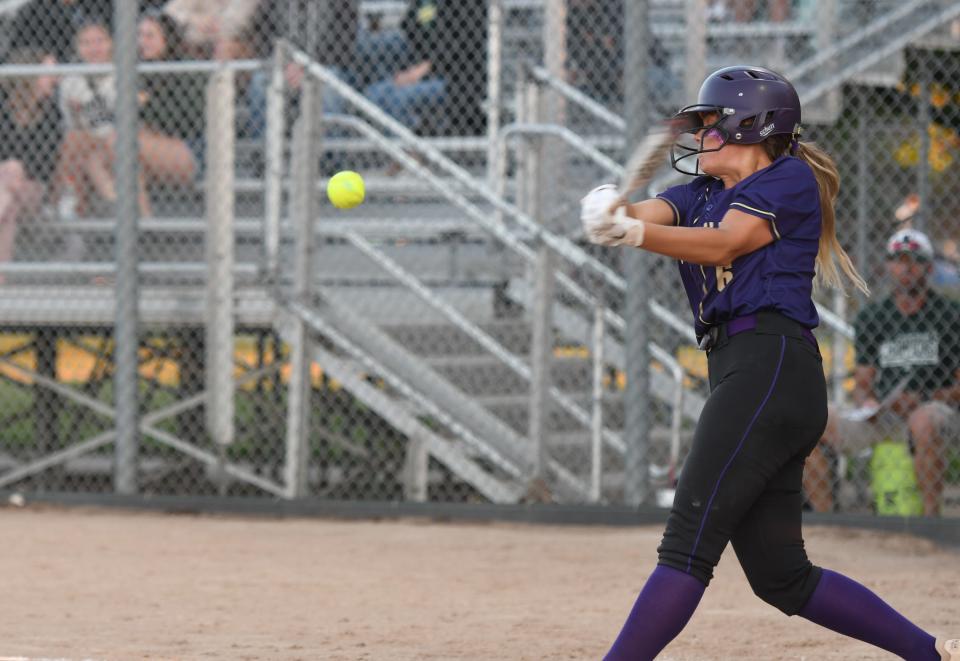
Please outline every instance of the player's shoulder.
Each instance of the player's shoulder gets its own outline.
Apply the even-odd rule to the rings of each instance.
[[[774,179],[778,181],[788,180],[793,182],[798,185],[807,184],[816,185],[816,178],[812,167],[804,160],[793,156],[785,155],[773,161],[764,171],[765,178]]]
[[[789,156],[781,156],[766,167],[741,180],[734,188],[740,201],[744,201],[752,206],[779,214],[798,214],[805,217],[816,212],[820,208],[818,183],[810,167],[802,160]]]
[[[817,200],[818,184],[810,166],[801,159],[786,155],[777,158],[772,163],[739,182],[734,188],[741,195],[749,197],[759,195],[770,201],[777,201],[784,203],[791,201],[790,205],[794,207],[797,200]]]

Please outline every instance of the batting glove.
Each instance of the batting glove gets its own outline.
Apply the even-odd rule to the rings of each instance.
[[[643,240],[644,226],[642,222],[627,217],[625,207],[619,204],[621,197],[616,187],[611,184],[605,184],[590,191],[581,201],[581,220],[584,232],[588,240],[595,244],[612,247],[626,244],[640,246]]]

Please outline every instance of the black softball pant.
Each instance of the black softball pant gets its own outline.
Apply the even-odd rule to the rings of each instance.
[[[800,335],[800,326],[777,314],[761,314],[756,329],[727,337],[722,330],[708,357],[711,390],[698,423],[690,452],[682,469],[662,543],[658,549],[659,563],[689,573],[708,585],[725,546],[730,540],[754,592],[761,598],[789,615],[798,613],[820,580],[820,572],[807,558],[801,532],[802,500],[801,486],[804,461],[818,441],[826,425],[827,407],[826,387],[820,354],[814,344]]]

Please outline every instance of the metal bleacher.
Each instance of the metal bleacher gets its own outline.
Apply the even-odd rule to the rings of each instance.
[[[112,323],[111,311],[112,235],[113,219],[101,217],[72,224],[52,218],[22,225],[14,263],[4,266],[5,284],[0,290],[0,325],[8,328],[43,320],[49,323]],[[182,323],[194,320],[202,301],[204,206],[202,181],[192,190],[181,191],[157,205],[156,218],[142,220],[144,257],[142,303],[153,312],[146,318],[156,323]],[[387,177],[382,168],[384,159],[365,161],[375,147],[362,137],[336,137],[328,140],[327,151],[341,154],[341,164],[372,163],[365,171],[369,197],[362,217],[350,221],[353,230],[375,232],[387,222],[393,230],[448,243],[443,251],[464,251],[458,242],[471,243],[470,223],[455,212],[420,178],[403,173]],[[261,301],[251,308],[241,307],[242,324],[270,320],[269,298],[259,283],[259,231],[263,207],[263,179],[256,163],[262,163],[262,144],[240,137],[237,142],[236,190],[238,215],[237,285],[250,291],[248,301]],[[755,23],[712,23],[707,27],[716,65],[725,57],[747,57],[752,51],[742,51],[744,42],[754,49],[765,49],[772,40],[788,39],[795,47],[790,49],[791,56],[798,59],[808,55],[817,26],[811,16],[798,12],[794,20],[781,24]],[[543,0],[504,0],[506,19],[504,57],[505,85],[518,60],[539,57],[542,23]],[[651,4],[652,29],[671,53],[671,67],[682,77],[683,57],[684,0],[655,0]],[[486,136],[470,137],[427,137],[424,142],[446,153],[458,155],[457,160],[476,176],[485,175]],[[360,3],[366,20],[385,26],[395,25],[406,4],[401,0],[370,0]],[[71,233],[83,235],[88,249],[79,264],[62,261],[64,238]],[[336,222],[319,221],[317,230],[329,237],[328,245],[336,245]],[[846,9],[840,12],[841,31],[862,17]],[[876,15],[895,3],[885,0],[872,9]],[[177,304],[173,291],[196,304]],[[320,282],[327,282],[327,276],[320,274]]]
[[[396,339],[449,383],[469,393],[522,437],[528,425],[528,384],[500,364],[499,357],[430,355],[439,346],[476,346],[464,333],[385,271],[382,264],[369,260],[353,235],[375,240],[382,255],[430,288],[439,300],[500,340],[518,355],[529,351],[531,330],[523,319],[498,317],[496,308],[506,280],[523,281],[527,265],[504,255],[490,236],[425,178],[407,170],[390,177],[383,167],[390,161],[372,140],[347,133],[323,141],[324,158],[316,189],[323,190],[331,170],[345,167],[363,170],[367,186],[367,202],[348,216],[338,215],[323,201],[312,224],[316,240],[311,285],[326,298],[330,309],[349,311]],[[5,280],[0,289],[0,329],[20,334],[57,332],[109,334],[115,322],[115,273],[113,255],[114,218],[59,219],[54,215],[22,226],[14,262],[1,267]],[[202,329],[207,321],[205,238],[208,228],[203,181],[155,200],[155,217],[140,220],[141,280],[138,299],[145,333],[175,328]],[[234,319],[238,332],[277,333],[282,306],[263,270],[265,193],[263,143],[237,137],[233,196],[235,207]],[[728,63],[724,58],[752,58],[779,42],[795,66],[814,52],[817,24],[801,13],[789,23],[709,24],[711,67]],[[543,0],[503,0],[508,26],[504,33],[504,86],[508,89],[519,63],[528,58],[539,62]],[[675,74],[683,77],[684,0],[653,0],[652,32],[664,42]],[[482,181],[486,176],[487,137],[423,137],[423,143],[453,158],[470,176]],[[406,3],[398,0],[362,2],[364,15],[384,26],[395,24]],[[582,404],[589,384],[590,362],[576,357],[563,362]],[[494,216],[492,204],[444,175],[445,188],[459,192],[483,213]],[[582,423],[563,417],[554,440],[560,445],[569,431],[582,440]],[[292,219],[281,218],[284,256],[291,252]],[[67,237],[82,237],[85,250],[81,256],[67,255]],[[663,376],[658,386],[661,400],[674,396],[670,380]],[[683,415],[696,417],[696,399],[688,394]],[[601,147],[598,137],[575,126],[591,145]],[[615,406],[607,424],[623,424]],[[614,153],[619,145],[608,141],[601,148]],[[472,386],[496,387],[497,392],[474,390]],[[390,405],[379,412],[392,421]],[[328,362],[343,359],[324,354]],[[502,384],[516,387],[504,393]],[[467,402],[452,402],[466,410]],[[841,14],[847,22],[857,17]]]
[[[53,219],[24,224],[18,241],[16,261],[4,267],[6,284],[0,289],[0,326],[13,327],[29,319],[44,319],[51,323],[71,324],[75,318],[110,323],[111,242],[112,218],[88,219],[74,225]],[[181,191],[165,203],[157,204],[157,217],[140,222],[145,238],[162,237],[163,241],[145,241],[143,303],[156,311],[169,310],[169,317],[155,316],[156,321],[182,322],[190,317],[190,305],[176,305],[168,295],[171,287],[198,301],[203,277],[202,254],[204,219],[203,183],[199,181],[195,190]],[[470,224],[449,209],[422,179],[402,173],[388,178],[380,168],[382,158],[365,171],[370,202],[364,207],[365,218],[351,221],[353,229],[374,231],[387,217],[393,230],[411,231],[469,241]],[[258,291],[259,226],[263,205],[263,179],[256,166],[263,145],[240,137],[237,143],[237,175],[238,285]],[[789,39],[795,45],[806,39],[802,48],[791,48],[792,56],[798,59],[810,54],[810,40],[818,25],[800,11],[795,20],[781,24],[753,23],[749,24],[719,23],[709,25],[708,38],[719,47],[710,49],[719,64],[724,57],[745,56],[745,52],[722,48],[723,43],[750,43],[754,49],[764,49],[771,39]],[[538,57],[543,0],[504,0],[506,15],[504,70],[510,70],[519,59]],[[671,67],[682,76],[683,59],[681,55],[685,3],[681,0],[655,0],[651,4],[652,29],[672,54]],[[431,137],[424,140],[441,151],[460,154],[458,160],[478,177],[484,174],[487,137]],[[343,154],[343,163],[361,163],[374,147],[361,137],[331,138],[327,151]],[[402,0],[367,0],[360,4],[368,22],[376,16],[381,26],[395,24],[405,5]],[[58,259],[66,234],[83,234],[89,250],[80,263],[68,263]],[[863,18],[849,11],[841,11],[841,27]],[[74,312],[78,301],[89,301],[89,312],[77,316]],[[317,225],[335,241],[336,223]],[[251,312],[250,323],[270,316],[265,303],[263,314]],[[872,9],[876,14],[895,4],[885,0]],[[433,224],[435,230],[413,230],[426,220]],[[395,216],[411,208],[409,221]],[[399,199],[418,204],[412,206],[392,204]],[[262,291],[250,299],[268,300]],[[172,259],[167,246],[176,246]],[[76,291],[88,292],[79,298]]]

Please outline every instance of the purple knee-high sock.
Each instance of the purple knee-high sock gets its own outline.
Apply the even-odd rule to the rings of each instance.
[[[879,647],[910,661],[939,661],[940,655],[935,650],[935,639],[902,616],[874,593],[862,585],[840,574],[823,569],[820,581],[799,615],[821,626]]]
[[[700,580],[679,570],[664,566],[657,566],[646,582],[613,646],[605,657],[605,661],[645,661],[653,658],[683,629],[695,610],[705,590],[705,586]]]

